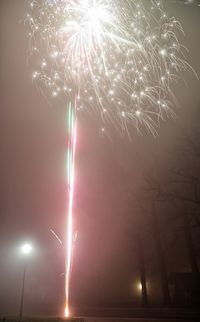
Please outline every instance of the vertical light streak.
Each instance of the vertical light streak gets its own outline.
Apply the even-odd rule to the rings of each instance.
[[[69,292],[70,280],[71,270],[73,247],[73,208],[74,186],[74,165],[75,159],[76,137],[76,118],[74,110],[70,102],[68,109],[68,139],[67,137],[68,142],[67,163],[67,175],[68,193],[67,191],[68,197],[68,202],[67,225],[67,246],[66,269],[66,279],[65,288],[66,296],[65,311],[65,315],[67,318],[70,314],[69,309]]]

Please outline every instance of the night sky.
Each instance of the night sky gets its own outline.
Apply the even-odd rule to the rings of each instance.
[[[64,301],[65,250],[49,231],[53,229],[64,241],[66,220],[65,171],[65,157],[66,105],[58,99],[49,98],[48,102],[31,80],[32,66],[28,63],[26,30],[23,22],[26,6],[24,0],[0,0],[0,182],[0,314],[18,314],[23,262],[18,250],[22,241],[29,240],[34,244],[34,253],[29,260],[26,285],[25,313],[44,314],[57,314],[62,312]],[[77,235],[75,246],[71,287],[71,301],[74,306],[87,306],[110,305],[114,303],[136,302],[139,295],[137,289],[138,275],[133,234],[134,226],[141,214],[135,202],[136,198],[143,199],[142,179],[146,174],[153,173],[157,164],[164,170],[175,163],[175,151],[182,135],[182,129],[191,129],[199,124],[200,114],[200,99],[199,82],[193,73],[189,71],[184,75],[185,82],[180,82],[174,86],[179,105],[176,119],[164,122],[158,131],[160,136],[154,138],[144,131],[142,136],[133,131],[131,140],[125,135],[123,136],[111,129],[109,137],[99,135],[99,121],[93,116],[84,115],[79,119],[77,144],[75,198],[75,224]],[[188,61],[200,76],[199,58],[200,54],[199,34],[200,26],[200,7],[193,5],[183,5],[174,1],[166,0],[166,8],[170,15],[175,15],[182,23],[185,34],[182,40],[189,50]],[[180,237],[174,250],[176,261],[172,255],[167,264],[170,271],[188,270],[187,257]],[[145,249],[148,259],[149,293],[154,297],[159,297],[159,286],[150,287],[150,281],[154,280],[156,275],[155,260],[151,241]],[[148,240],[148,231],[143,229],[144,241]],[[179,161],[183,163],[184,155],[179,154]],[[164,181],[167,171],[163,170]]]

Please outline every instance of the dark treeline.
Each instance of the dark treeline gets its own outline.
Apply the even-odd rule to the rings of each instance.
[[[137,267],[141,285],[141,304],[146,307],[152,300],[151,292],[154,287],[155,279],[148,283],[149,276],[154,275],[161,291],[161,299],[160,303],[165,306],[198,306],[200,297],[199,253],[200,229],[200,133],[198,125],[193,121],[192,125],[179,127],[178,134],[166,149],[161,150],[156,156],[148,169],[142,172],[140,183],[132,194],[132,200],[133,218],[129,220],[128,228],[130,236],[132,236],[133,249],[138,261]]]

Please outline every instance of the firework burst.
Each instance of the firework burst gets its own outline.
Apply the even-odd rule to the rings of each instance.
[[[103,122],[109,122],[123,129],[128,129],[128,124],[133,124],[139,131],[144,126],[155,135],[159,121],[167,116],[173,116],[175,101],[172,89],[173,84],[181,77],[182,72],[188,68],[188,64],[184,57],[184,47],[179,43],[178,34],[183,32],[181,25],[175,18],[167,16],[160,1],[122,0],[44,0],[30,2],[30,9],[26,19],[29,24],[30,51],[34,56],[38,56],[36,67],[32,77],[40,83],[40,88],[51,92],[52,96],[66,96],[72,103],[76,97],[78,111],[93,109],[100,114]]]

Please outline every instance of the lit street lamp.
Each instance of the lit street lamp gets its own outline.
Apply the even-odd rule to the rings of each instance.
[[[24,266],[23,271],[22,286],[21,295],[20,308],[19,317],[19,321],[21,321],[23,313],[23,309],[24,295],[25,284],[26,274],[26,267],[27,265],[26,260],[27,256],[29,256],[33,249],[31,244],[27,243],[25,243],[20,247],[20,251],[21,253],[24,257]]]

